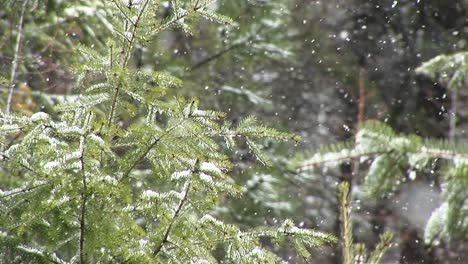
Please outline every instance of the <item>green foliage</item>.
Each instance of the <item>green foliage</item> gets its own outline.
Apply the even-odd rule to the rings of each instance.
[[[427,168],[436,164],[440,169],[439,173],[443,175],[442,182],[442,196],[444,201],[433,213],[426,226],[425,233],[425,242],[437,245],[443,238],[466,240],[468,231],[467,189],[468,185],[468,173],[466,169],[468,162],[468,146],[465,141],[453,142],[446,140],[425,139],[412,135],[400,135],[396,133],[388,126],[380,122],[370,121],[363,126],[356,135],[355,141],[347,143],[341,143],[326,147],[314,155],[309,155],[309,159],[302,157],[296,165],[301,170],[306,171],[321,163],[336,164],[345,161],[357,160],[365,164],[370,164],[364,180],[364,184],[368,194],[372,197],[379,198],[390,195],[398,190],[401,183],[410,180],[415,180],[418,175],[424,175]],[[425,63],[416,70],[417,73],[423,74],[435,80],[455,92],[461,89],[466,85],[467,63],[467,52],[462,52],[451,55],[441,55]],[[359,245],[355,249],[361,261],[365,261],[367,257],[363,246]],[[349,260],[352,250],[349,243],[345,243],[346,252],[344,254]],[[390,238],[383,236],[377,249],[381,248]],[[374,261],[381,256],[380,252],[370,256],[369,261]],[[431,172],[436,168],[430,167]],[[345,236],[344,241],[348,241]]]
[[[416,70],[417,73],[423,74],[447,86],[448,89],[457,90],[463,88],[467,81],[468,65],[468,52],[461,52],[451,55],[440,55],[424,63],[418,68]]]
[[[340,205],[340,214],[341,236],[342,248],[343,262],[344,264],[361,263],[376,264],[381,263],[383,257],[387,250],[391,248],[390,242],[394,236],[390,233],[386,232],[380,236],[380,242],[368,258],[366,247],[364,244],[357,244],[353,246],[352,221],[350,217],[350,210],[349,183],[343,182],[338,185],[338,197]]]
[[[236,184],[229,172],[233,165],[228,154],[238,142],[246,143],[254,156],[265,165],[271,163],[258,141],[265,138],[298,141],[297,137],[258,124],[255,117],[250,116],[234,125],[227,121],[225,113],[199,109],[199,100],[167,95],[169,90],[174,95],[183,83],[169,74],[145,69],[133,69],[131,62],[136,47],[155,37],[164,29],[175,26],[190,32],[190,22],[202,17],[223,23],[231,21],[209,9],[210,1],[170,1],[169,14],[162,14],[165,9],[158,1],[144,0],[140,1],[114,1],[67,4],[67,12],[95,14],[109,32],[112,39],[99,46],[76,45],[73,72],[75,76],[74,93],[66,98],[53,94],[34,94],[42,101],[47,103],[44,112],[36,112],[30,116],[16,113],[0,113],[1,148],[0,237],[1,257],[13,263],[109,263],[113,262],[148,263],[214,263],[221,261],[232,263],[276,263],[282,260],[262,245],[261,239],[268,237],[277,243],[290,242],[301,256],[310,258],[309,248],[336,241],[332,236],[311,230],[296,228],[290,219],[277,227],[261,227],[245,230],[216,218],[215,208],[222,200],[223,195],[240,196],[246,189]],[[83,27],[98,38],[99,29],[87,24]],[[38,2],[36,8],[46,12],[50,7]],[[217,256],[216,252],[224,252],[223,257]],[[49,4],[64,4],[50,0]]]
[[[323,152],[315,154],[311,158],[303,160],[300,166],[300,170],[308,170],[317,165],[324,163],[333,163],[359,159],[363,163],[370,162],[370,166],[365,177],[364,184],[366,190],[371,197],[382,198],[397,191],[402,182],[415,179],[418,174],[422,174],[427,167],[435,162],[439,162],[444,169],[441,173],[445,175],[442,187],[445,203],[435,211],[426,228],[426,237],[428,242],[441,236],[448,235],[455,238],[466,239],[468,228],[467,222],[468,214],[466,207],[467,200],[468,174],[466,169],[468,162],[468,144],[464,142],[450,142],[446,140],[425,139],[412,135],[399,135],[386,125],[375,121],[369,121],[356,133],[355,145],[341,144],[329,147],[335,152]]]
[[[352,227],[352,223],[350,217],[349,191],[349,184],[346,182],[341,182],[338,187],[338,197],[340,204],[340,218],[341,230],[343,263],[347,264],[351,264],[354,258],[353,245]]]

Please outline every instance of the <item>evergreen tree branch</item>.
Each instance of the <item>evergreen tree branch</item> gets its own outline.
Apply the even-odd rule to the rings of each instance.
[[[193,257],[193,254],[191,254],[188,252],[187,252],[186,248],[185,248],[177,243],[168,239],[167,238],[167,243],[174,245],[170,248],[167,248],[166,246],[166,250],[178,249],[189,259]]]
[[[455,139],[456,133],[457,112],[458,111],[457,107],[458,101],[458,89],[454,89],[450,91],[451,93],[451,103],[449,123],[449,140],[452,141]]]
[[[0,198],[1,199],[3,199],[12,196],[22,193],[26,193],[36,189],[50,184],[48,183],[43,183],[33,186],[24,188],[16,189],[6,192],[6,194],[2,195]]]
[[[16,248],[26,253],[28,253],[40,256],[47,259],[53,263],[58,264],[66,264],[68,263],[64,261],[57,257],[56,254],[49,254],[40,250],[36,248],[29,247],[27,246],[21,245]]]
[[[12,64],[10,80],[10,88],[8,96],[7,103],[5,111],[8,115],[9,112],[10,114],[13,97],[15,90],[17,78],[17,73],[19,61],[19,55],[22,42],[24,23],[24,16],[26,8],[28,4],[29,0],[25,0],[22,7],[21,13],[18,24],[18,31],[15,48],[14,55],[13,63]]]
[[[386,150],[382,151],[373,151],[356,153],[352,153],[348,155],[338,156],[338,154],[335,158],[323,159],[318,158],[316,159],[312,158],[311,160],[307,160],[298,168],[298,172],[302,172],[310,170],[311,167],[322,164],[329,163],[342,162],[369,156],[370,157],[386,154],[393,152],[394,151],[389,150]]]
[[[369,264],[376,264],[381,263],[381,260],[384,255],[389,248],[391,247],[391,243],[390,243],[393,237],[392,233],[387,232],[380,236],[380,241],[373,252],[371,254],[368,261]]]
[[[84,157],[86,145],[86,137],[84,134],[81,138],[81,145],[80,143],[81,153],[79,159],[80,164],[81,166],[82,182],[81,203],[80,226],[79,250],[80,262],[82,264],[86,263],[85,258],[84,250],[85,234],[85,216],[86,212],[87,192],[87,185],[85,167]]]
[[[357,243],[354,248],[355,255],[354,264],[366,264],[367,262],[367,251],[366,247],[364,243]]]
[[[341,232],[342,240],[342,244],[343,264],[352,264],[354,257],[353,248],[352,229],[352,225],[351,220],[349,217],[349,182],[341,182],[338,188],[339,190],[340,216]]]
[[[361,128],[364,120],[365,96],[365,70],[364,63],[359,63],[358,76],[358,110],[356,128]],[[349,180],[350,186],[349,192],[352,192],[353,188],[357,181],[359,177],[360,163],[358,159],[353,160],[352,172],[351,176]],[[355,138],[356,141],[356,135]]]
[[[162,249],[162,248],[166,242],[167,244],[169,235],[172,230],[174,224],[180,213],[180,212],[187,200],[191,185],[190,180],[185,184],[185,185],[183,190],[184,194],[183,198],[180,201],[169,224],[164,233],[163,237],[161,241],[154,251],[152,255],[157,256]],[[198,166],[198,159],[195,165],[196,166]]]
[[[169,27],[170,27],[179,21],[185,18],[189,15],[189,12],[186,12],[181,14],[179,13],[173,18],[172,19],[156,29],[156,32],[159,32]],[[193,5],[192,10],[196,12],[201,9],[205,8],[210,5],[213,1],[205,3],[205,5],[199,5],[199,1],[198,1]]]
[[[108,129],[111,125],[114,117],[114,114],[117,102],[118,97],[120,92],[120,88],[121,84],[119,83],[115,89],[115,92],[114,92],[111,105],[111,109],[109,114],[107,127]]]
[[[17,163],[23,168],[29,171],[37,174],[33,169],[27,166],[20,162]],[[9,157],[2,153],[0,153],[0,158],[1,158],[0,160],[12,160]]]
[[[298,172],[303,172],[308,170],[312,167],[320,164],[347,161],[358,159],[362,157],[373,157],[377,156],[390,154],[396,151],[393,149],[389,149],[391,150],[371,151],[367,152],[351,153],[348,155],[342,155],[344,156],[337,155],[337,157],[328,159],[319,159],[306,161],[298,168]],[[459,160],[464,162],[468,162],[468,154],[462,153],[458,153],[453,151],[433,148],[424,148],[424,147],[414,152],[405,152],[406,154],[411,155],[425,154],[433,158],[438,158],[448,160]]]
[[[134,27],[136,26],[134,22],[129,18],[127,14],[120,6],[116,1],[117,0],[112,0],[112,1],[114,4],[119,10],[124,17],[125,17],[126,21],[130,22]]]
[[[20,245],[16,247],[17,249],[26,253],[27,253],[39,256],[51,261],[51,263],[60,264],[67,264],[68,262],[62,260],[55,255],[57,254],[50,254],[43,251],[37,248],[30,247],[25,245]]]
[[[139,11],[135,21],[129,20],[132,25],[133,25],[132,30],[131,37],[130,37],[127,50],[124,55],[122,63],[122,67],[125,68],[128,62],[133,46],[134,42],[136,38],[137,29],[140,21],[143,15],[150,0],[146,0],[143,4]]]
[[[18,250],[23,252],[27,254],[35,255],[48,260],[50,263],[59,264],[67,264],[69,263],[61,259],[54,253],[49,253],[44,251],[44,250],[34,247],[29,246],[22,244],[18,244],[14,247]],[[3,239],[11,240],[9,239],[16,240],[16,238],[8,235],[7,233],[1,230],[0,231],[0,239],[5,240]]]
[[[122,177],[119,181],[120,182],[121,182],[128,178],[128,177],[133,170],[137,165],[143,161],[143,160],[147,155],[162,139],[168,135],[175,129],[183,124],[187,119],[183,119],[178,123],[167,130],[163,134],[156,138],[155,138],[153,142],[147,146],[147,148],[142,151],[141,152],[134,161],[127,169],[124,173]]]
[[[227,53],[235,49],[240,47],[246,43],[244,42],[237,42],[239,43],[235,43],[228,47],[222,50],[207,58],[206,58],[192,66],[191,69],[192,71],[197,69],[211,62],[212,61],[217,59]]]
[[[146,0],[143,4],[139,11],[135,21],[133,21],[126,16],[125,22],[127,23],[129,21],[133,25],[130,39],[126,40],[129,42],[127,50],[125,52],[125,45],[122,45],[122,49],[123,54],[121,66],[122,68],[126,68],[133,46],[136,36],[138,25],[148,4],[150,0]],[[112,100],[111,107],[108,119],[108,128],[111,124],[114,116],[117,103],[121,87],[120,82],[115,89]],[[125,12],[121,11],[124,15],[125,17]],[[125,36],[125,34],[122,35]]]

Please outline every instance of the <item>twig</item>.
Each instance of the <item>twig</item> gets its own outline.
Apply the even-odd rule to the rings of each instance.
[[[128,21],[133,25],[132,34],[129,40],[127,41],[129,42],[127,51],[123,54],[121,66],[123,68],[125,68],[128,62],[134,41],[136,37],[136,32],[141,18],[150,0],[146,0],[145,2],[139,11],[139,12],[135,21],[130,20],[129,21],[127,16],[126,22]],[[113,118],[115,111],[116,106],[118,97],[119,96],[121,84],[119,84],[116,88],[112,99],[111,108],[108,119],[108,129],[112,123]],[[123,49],[125,49],[125,45],[123,45]],[[125,35],[125,31],[124,36],[126,39]],[[125,15],[124,11],[123,14]]]
[[[20,189],[15,189],[7,192],[7,193],[0,197],[0,199],[3,199],[8,197],[13,196],[20,193],[25,193],[41,187],[48,185],[50,183],[43,183],[33,186],[27,187]]]
[[[57,257],[55,253],[50,253],[43,250],[39,248],[31,247],[27,245],[23,244],[17,244],[13,246],[17,249],[27,254],[30,254],[38,256],[42,258],[45,258],[51,262],[49,263],[62,264],[67,264],[67,262]],[[2,230],[0,230],[0,239],[3,240],[11,240],[16,241],[16,238],[15,238],[11,236],[6,232]]]
[[[119,10],[123,16],[124,16],[126,20],[130,22],[134,27],[135,25],[131,19],[129,18],[131,17],[128,17],[127,13],[123,10],[122,9],[118,3],[117,4],[116,0],[112,0],[112,1]]]
[[[161,250],[165,243],[167,243],[169,235],[172,230],[174,224],[181,210],[188,198],[188,195],[190,190],[190,186],[191,186],[190,182],[187,182],[184,187],[184,195],[182,199],[180,201],[172,218],[170,223],[166,229],[166,230],[161,241],[155,250],[154,249],[153,255],[156,256]]]
[[[458,91],[457,89],[453,89],[451,92],[451,101],[450,118],[449,138],[449,141],[452,142],[454,141],[456,134],[457,111]]]
[[[155,30],[157,32],[158,32],[167,28],[171,26],[178,21],[183,19],[188,16],[189,12],[187,12],[180,15],[176,15],[173,19],[167,22],[166,24],[162,25]],[[198,10],[206,8],[207,6],[211,4],[212,3],[207,3],[204,5],[202,5],[198,6],[198,0],[197,2],[193,7],[193,11],[197,12]]]
[[[389,154],[395,151],[394,149],[388,149],[390,150],[373,151],[357,153],[354,153],[347,156],[340,156],[335,158],[324,160],[306,161],[296,172],[304,172],[310,170],[310,168],[316,165],[322,164],[339,162],[344,161],[350,161],[364,157],[372,157]],[[403,153],[410,155],[419,155],[421,154],[429,156],[431,158],[436,159],[438,158],[448,160],[459,160],[464,162],[468,162],[468,153],[456,153],[452,151],[440,150],[441,149],[429,148],[421,147],[421,149],[414,151]]]
[[[121,182],[127,178],[131,172],[146,156],[160,141],[175,129],[183,124],[187,119],[183,119],[178,123],[167,130],[162,135],[157,138],[155,138],[153,142],[143,151],[141,153],[135,160],[132,164],[132,165],[127,168],[119,182]]]
[[[26,0],[23,4],[18,24],[18,32],[16,41],[14,57],[11,70],[10,83],[10,88],[5,111],[5,112],[10,114],[13,97],[15,90],[17,77],[17,73],[19,61],[19,55],[20,49],[22,42],[24,19],[25,10],[29,0]]]
[[[37,172],[36,172],[31,168],[27,166],[22,163],[18,162],[19,165],[25,169],[31,172],[38,174]],[[0,153],[0,161],[3,160],[12,160],[9,157],[2,153]]]
[[[149,0],[146,0],[140,10],[135,20],[135,21],[130,20],[130,22],[133,26],[131,38],[130,38],[127,51],[124,55],[123,61],[122,63],[122,67],[125,68],[128,62],[133,45],[134,41],[136,37],[136,32],[141,18],[149,2]]]
[[[81,264],[85,263],[84,245],[85,239],[85,215],[86,211],[87,191],[87,186],[85,168],[84,156],[85,152],[86,140],[86,136],[82,136],[81,143],[81,152],[79,160],[80,160],[82,177],[82,181],[81,204],[80,227],[79,249],[80,261]]]
[[[366,152],[360,153],[355,153],[345,156],[341,156],[334,158],[323,160],[314,160],[310,161],[310,160],[303,163],[303,165],[299,167],[297,171],[300,172],[308,171],[312,167],[316,165],[322,164],[339,162],[348,161],[362,157],[371,156],[375,156],[387,154],[391,152],[393,152],[393,150],[383,150],[381,151]]]
[[[220,57],[226,53],[239,47],[244,44],[246,43],[242,42],[240,43],[235,43],[228,47],[229,48],[224,49],[209,57],[197,63],[193,66],[192,65],[191,70],[195,70],[208,63]]]
[[[363,122],[364,116],[365,96],[365,84],[364,80],[365,76],[365,71],[364,66],[360,65],[359,67],[358,86],[359,91],[358,106],[357,126],[360,128]]]
[[[339,203],[340,215],[339,213],[341,228],[342,244],[343,264],[349,264],[353,263],[354,259],[353,246],[352,229],[352,225],[351,221],[349,217],[349,204],[350,186],[348,182],[345,181],[339,184]]]
[[[356,129],[360,129],[362,126],[364,118],[365,95],[365,72],[364,63],[360,63],[359,67],[358,80],[358,111],[357,118]],[[352,193],[354,187],[358,181],[359,175],[360,163],[358,159],[354,159],[352,169],[352,173],[349,182],[350,183],[349,192]]]

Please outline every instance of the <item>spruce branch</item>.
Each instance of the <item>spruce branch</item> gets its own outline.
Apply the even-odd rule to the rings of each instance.
[[[85,169],[84,155],[85,151],[86,137],[82,136],[81,150],[81,154],[79,160],[80,160],[81,168],[82,180],[81,203],[80,226],[79,252],[80,258],[80,263],[82,264],[86,263],[85,260],[84,250],[85,234],[85,217],[86,211],[87,189],[87,185]]]
[[[134,42],[136,38],[137,29],[139,25],[139,23],[143,15],[150,0],[146,0],[140,8],[140,9],[136,18],[135,21],[130,20],[126,19],[126,21],[131,21],[129,22],[133,25],[130,39],[129,40],[127,51],[124,54],[123,60],[122,63],[122,68],[126,68],[126,66],[130,57],[131,51],[132,51]]]
[[[348,153],[339,153],[343,155],[337,155],[333,157],[327,158],[322,158],[320,153],[315,155],[310,159],[304,162],[298,167],[297,172],[304,172],[309,170],[315,166],[328,163],[332,163],[348,161],[361,158],[362,157],[370,157],[382,155],[391,153],[391,150],[375,151],[363,152],[355,153],[348,150]]]
[[[15,90],[17,78],[17,73],[19,62],[19,56],[20,50],[22,43],[23,34],[24,20],[24,16],[26,8],[28,4],[29,0],[25,0],[22,7],[21,13],[18,24],[18,32],[15,46],[14,57],[11,70],[10,79],[10,88],[8,96],[7,103],[5,111],[8,115],[9,112],[10,114],[13,97]]]
[[[170,27],[181,20],[185,19],[191,13],[189,12],[179,13],[177,12],[176,16],[173,17],[173,18],[157,28],[155,31],[155,32],[159,32],[165,29]],[[192,7],[192,11],[196,12],[207,7],[211,4],[217,0],[215,0],[210,2],[209,1],[207,2],[203,5],[199,5],[199,1],[196,2]]]
[[[391,243],[390,243],[393,237],[392,233],[387,232],[381,235],[380,236],[380,241],[379,243],[369,257],[368,264],[376,264],[381,263],[381,260],[384,255],[389,248],[391,247]]]
[[[194,256],[191,253],[187,252],[187,248],[185,248],[178,243],[175,242],[171,240],[167,239],[167,243],[174,245],[170,248],[167,248],[166,246],[166,250],[179,249],[187,258],[188,259],[192,258]]]
[[[458,109],[458,89],[455,89],[449,92],[451,92],[451,103],[449,123],[449,139],[452,143],[454,141],[456,134],[457,115]]]
[[[365,68],[363,63],[360,63],[358,71],[358,108],[356,128],[361,128],[364,120],[365,108],[365,101],[366,97],[365,90]],[[352,192],[353,188],[359,177],[360,163],[358,159],[354,159],[353,161],[351,179],[349,180],[350,184],[350,192]],[[354,140],[357,140],[356,136]]]
[[[14,196],[21,193],[26,193],[32,191],[36,189],[50,184],[48,183],[42,183],[37,185],[23,188],[15,189],[9,191],[5,193],[1,196],[0,195],[0,199],[3,199],[12,196]]]
[[[349,182],[343,182],[339,184],[338,189],[340,212],[341,235],[342,237],[342,244],[343,264],[352,264],[354,259],[353,245],[352,230],[352,225],[351,220],[349,216],[350,205],[349,204]]]
[[[27,170],[36,174],[39,174],[37,173],[31,168],[20,162],[17,163],[23,168]],[[12,160],[9,157],[2,153],[0,153],[0,161],[7,160]]]
[[[126,40],[129,42],[127,50],[125,50],[125,43],[122,47],[122,51],[123,55],[121,65],[122,69],[126,68],[133,46],[136,36],[138,25],[150,0],[146,0],[143,4],[139,11],[135,21],[133,21],[126,16],[125,23],[128,23],[129,20],[133,25],[130,39]],[[121,87],[122,84],[118,83],[120,84],[115,87],[115,90],[112,99],[111,107],[108,119],[108,128],[112,123],[113,119]],[[123,35],[125,37],[125,31]],[[119,5],[114,2],[117,6]],[[125,12],[122,13],[125,14]]]
[[[354,264],[366,264],[367,262],[367,249],[364,243],[357,243],[354,248],[355,255]]]
[[[80,154],[79,159],[80,167],[80,171],[82,179],[82,188],[80,198],[81,198],[80,227],[79,249],[80,263],[82,264],[86,263],[85,255],[84,250],[86,222],[85,218],[86,216],[87,189],[86,170],[86,164],[84,159],[86,150],[87,136],[85,132],[80,138]],[[92,114],[89,113],[86,121],[84,126],[84,130],[89,125],[91,118]]]
[[[386,149],[388,150],[368,151],[358,151],[350,150],[346,153],[336,153],[337,155],[333,157],[329,158],[323,158],[320,154],[314,157],[310,160],[306,161],[298,168],[298,172],[302,172],[310,170],[314,166],[327,163],[333,163],[345,161],[349,161],[354,159],[358,159],[364,157],[374,157],[384,155],[388,155],[393,153],[396,151],[393,149]],[[434,159],[438,158],[448,160],[458,160],[464,162],[468,162],[468,154],[462,153],[458,153],[454,151],[443,149],[422,147],[416,151],[409,151],[404,153],[411,155],[417,155],[422,154],[427,155]]]
[[[227,53],[244,45],[248,41],[242,41],[244,42],[239,42],[235,43],[224,49],[218,52],[211,56],[206,58],[192,66],[191,69],[192,71],[197,69],[211,62],[212,61],[217,59]]]
[[[162,239],[159,244],[153,252],[153,256],[157,256],[162,249],[164,245],[168,242],[168,238],[172,230],[173,226],[181,211],[188,198],[188,195],[190,190],[191,184],[190,179],[189,181],[185,183],[185,185],[183,189],[184,196],[183,197],[180,201],[169,224],[165,231]],[[198,159],[195,165],[195,167],[199,166],[198,165]],[[198,169],[196,168],[193,171],[194,172]]]
[[[18,244],[14,246],[16,247],[15,248],[20,251],[27,254],[38,256],[49,261],[50,263],[59,264],[67,264],[69,263],[59,258],[55,253],[51,253],[47,252],[42,249],[36,247],[32,247],[24,244]],[[8,234],[7,232],[0,230],[0,240],[11,240],[16,241],[16,238],[9,235]]]
[[[121,8],[120,4],[118,4],[116,0],[112,0],[112,1],[117,8],[118,8],[121,13],[125,18],[125,20],[130,22],[135,28],[136,25],[135,24],[130,18],[125,11]]]
[[[183,124],[187,119],[182,119],[182,120],[178,122],[178,123],[166,130],[163,134],[158,137],[153,139],[153,142],[150,144],[143,150],[140,153],[136,158],[132,164],[127,168],[123,174],[122,178],[118,181],[121,182],[128,178],[128,177],[135,167],[143,161],[143,160],[148,154],[162,139],[168,135],[174,130]]]
[[[113,95],[112,100],[110,112],[109,114],[107,127],[110,128],[111,125],[114,117],[115,107],[116,109],[117,102],[118,96],[119,98],[120,88],[121,84],[118,84],[115,89],[115,91]]]

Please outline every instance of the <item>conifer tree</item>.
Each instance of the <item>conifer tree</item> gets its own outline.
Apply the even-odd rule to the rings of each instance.
[[[306,173],[314,167],[321,164],[335,165],[345,161],[358,160],[362,163],[370,163],[364,178],[364,186],[369,197],[380,198],[390,196],[396,192],[404,182],[413,181],[418,177],[423,177],[429,170],[433,170],[438,167],[442,176],[442,194],[443,202],[432,214],[425,228],[425,242],[437,244],[443,239],[458,239],[464,241],[468,240],[468,145],[466,141],[456,139],[442,140],[422,138],[415,135],[403,135],[397,133],[385,123],[374,121],[368,121],[359,129],[354,142],[346,142],[325,147],[320,151],[301,159],[297,166],[299,170]],[[466,52],[462,52],[451,55],[441,55],[425,63],[418,68],[417,72],[425,75],[447,86],[450,91],[456,92],[467,86],[468,56]]]
[[[262,246],[261,239],[267,237],[276,243],[290,242],[301,256],[310,258],[309,247],[321,245],[335,240],[332,236],[308,229],[299,229],[289,219],[275,227],[260,227],[246,230],[218,219],[214,209],[221,201],[220,194],[241,196],[246,188],[235,184],[229,173],[232,166],[228,155],[238,142],[245,142],[259,162],[268,165],[270,160],[256,140],[264,138],[297,141],[298,137],[259,125],[255,117],[247,117],[234,126],[225,119],[225,113],[200,109],[196,98],[171,97],[184,83],[167,73],[133,67],[132,59],[137,45],[143,46],[169,28],[175,27],[191,34],[191,27],[200,17],[219,23],[231,23],[230,19],[214,11],[209,5],[214,1],[198,0],[172,0],[167,7],[159,1],[148,0],[62,2],[67,12],[90,12],[90,18],[99,20],[98,27],[107,30],[99,45],[73,45],[73,93],[66,96],[41,92],[32,94],[43,110],[31,114],[21,113],[10,107],[19,99],[12,96],[3,101],[5,110],[0,113],[1,154],[0,184],[0,258],[7,263],[214,263],[221,261],[232,263],[281,263],[281,258]],[[25,1],[22,16],[31,8],[42,11],[50,7],[41,2]],[[11,95],[16,94],[16,78],[3,77],[2,86],[11,87]],[[86,27],[99,38],[99,32],[89,23]],[[12,65],[11,72],[16,73],[19,67]],[[25,33],[17,29],[18,36]]]

